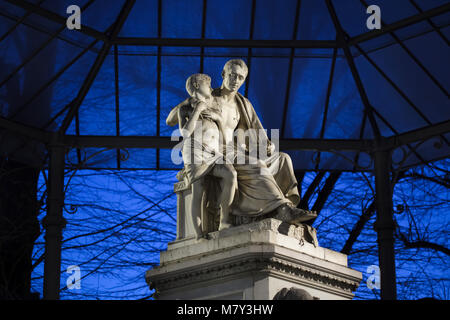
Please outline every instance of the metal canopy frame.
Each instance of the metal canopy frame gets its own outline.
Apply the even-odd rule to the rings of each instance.
[[[158,51],[157,112],[157,136],[148,138],[148,143],[137,143],[140,147],[155,148],[171,148],[174,144],[164,137],[160,137],[160,93],[161,47],[168,46],[178,46],[201,47],[199,72],[203,70],[204,47],[237,47],[248,48],[248,59],[251,64],[252,48],[290,48],[289,67],[281,130],[283,138],[285,133],[287,110],[290,92],[294,54],[296,48],[333,48],[333,55],[323,119],[319,139],[280,139],[280,147],[287,150],[313,150],[317,151],[340,150],[368,152],[365,141],[362,148],[354,142],[349,143],[323,138],[337,49],[343,49],[364,106],[364,118],[361,129],[361,138],[364,131],[365,119],[367,117],[373,129],[375,138],[380,136],[375,116],[381,119],[395,134],[391,138],[399,135],[394,128],[370,104],[360,79],[349,48],[354,46],[365,58],[401,96],[415,112],[431,126],[433,125],[412,101],[382,70],[358,44],[390,33],[398,43],[402,43],[393,32],[419,22],[426,21],[441,38],[448,43],[448,40],[429,18],[450,11],[450,3],[423,12],[413,0],[410,0],[419,12],[415,15],[388,25],[384,24],[382,29],[368,32],[351,38],[344,32],[333,10],[331,17],[337,31],[337,40],[296,40],[298,23],[301,7],[301,0],[297,1],[295,16],[293,35],[291,40],[253,40],[254,16],[256,1],[252,1],[252,15],[249,39],[213,39],[205,38],[206,10],[207,0],[204,0],[202,14],[202,39],[163,38],[161,30],[162,4],[158,1],[158,38],[118,37],[118,31],[114,32],[114,26],[122,26],[125,21],[118,20],[104,33],[85,25],[78,31],[94,40],[47,82],[23,105],[9,119],[1,118],[0,127],[10,129],[17,128],[18,123],[13,121],[15,115],[36,99],[40,93],[51,85],[71,66],[99,42],[104,43],[76,98],[56,114],[41,130],[26,126],[21,127],[18,133],[45,143],[47,134],[46,128],[58,117],[68,111],[58,131],[63,136],[71,122],[75,117],[77,136],[79,132],[78,110],[97,75],[106,57],[113,47],[116,60],[118,45],[149,46],[158,46]],[[79,140],[68,137],[69,147],[79,147],[85,145],[102,147],[106,139],[108,147],[122,148],[133,147],[140,138],[120,136],[120,132],[116,124],[117,135],[108,137],[84,136]],[[4,0],[27,11],[1,39],[3,39],[9,34],[32,13],[65,26],[66,18],[44,8],[24,0]],[[39,49],[3,80],[0,86],[13,76],[37,55]],[[427,75],[432,75],[416,58],[415,60]],[[447,127],[438,134],[448,143],[443,134],[449,131]],[[61,30],[57,30],[46,43],[58,36]],[[448,96],[442,85],[436,81],[438,86]],[[95,0],[91,0],[84,7],[90,6]],[[116,108],[118,108],[118,99],[116,99]],[[362,4],[366,5],[365,1],[361,0]],[[418,140],[423,139],[418,135]],[[326,1],[327,5],[332,1]]]
[[[162,0],[158,0],[158,38],[120,37],[119,33],[136,0],[126,0],[115,22],[104,33],[85,25],[78,31],[92,40],[79,54],[63,67],[8,119],[0,116],[0,128],[24,138],[38,141],[47,145],[49,153],[49,182],[48,211],[44,223],[47,232],[45,257],[44,294],[45,299],[59,299],[61,233],[65,223],[62,215],[64,171],[65,165],[64,154],[68,148],[76,148],[80,160],[80,149],[91,147],[117,149],[117,168],[120,169],[120,149],[131,148],[157,148],[157,169],[165,169],[159,167],[159,150],[173,147],[177,142],[160,135],[161,96],[161,64],[162,48],[166,46],[200,47],[200,61],[199,72],[203,72],[205,47],[248,48],[249,72],[254,48],[290,48],[286,93],[282,119],[280,150],[311,150],[319,152],[315,170],[319,169],[320,151],[353,151],[357,153],[354,162],[356,167],[360,152],[370,153],[375,161],[374,173],[376,178],[377,227],[382,278],[382,299],[396,299],[395,274],[395,259],[393,248],[392,196],[390,192],[391,151],[401,146],[407,146],[423,163],[427,163],[414,149],[411,144],[438,136],[448,145],[448,140],[443,136],[450,131],[450,119],[434,125],[407,96],[368,55],[360,46],[364,42],[389,34],[395,41],[448,98],[449,94],[437,80],[394,32],[417,23],[424,21],[448,44],[448,40],[430,18],[450,11],[450,3],[424,11],[413,0],[409,2],[417,9],[417,14],[383,26],[381,30],[376,30],[350,37],[342,27],[331,0],[324,0],[336,31],[336,40],[297,40],[297,32],[300,16],[301,0],[297,0],[293,31],[291,40],[258,40],[253,38],[256,0],[252,0],[249,39],[211,39],[205,37],[207,0],[203,0],[201,38],[197,39],[169,38],[162,37]],[[120,136],[119,115],[118,46],[157,46],[157,125],[156,136]],[[296,48],[324,48],[333,49],[333,53],[319,139],[285,139],[285,132],[295,52]],[[324,139],[324,135],[338,49],[343,51],[364,107],[364,113],[360,130],[360,139]],[[36,128],[22,124],[14,120],[15,116],[37,98],[39,94],[55,82],[62,74],[88,51],[96,52],[97,56],[74,100],[61,109],[47,124],[40,128]],[[400,134],[393,127],[371,104],[367,96],[350,48],[355,48],[377,71],[429,126]],[[78,112],[84,100],[107,56],[112,51],[114,56],[116,136],[92,136],[80,135]],[[1,81],[0,88],[26,65],[50,42],[56,38],[68,41],[60,36],[66,24],[66,18],[40,6],[43,0],[36,4],[23,0],[3,0],[26,11],[21,18],[11,17],[4,13],[0,15],[15,21],[14,25],[0,37],[1,42],[19,26],[23,24],[50,35],[49,39],[22,62],[14,71]],[[25,21],[30,14],[36,14],[62,26],[55,32],[48,32]],[[382,137],[376,119],[380,119],[395,134],[389,137]],[[47,131],[48,126],[65,113],[61,126],[55,132]],[[362,139],[367,120],[370,124],[375,139]],[[77,134],[71,136],[65,133],[74,120]],[[93,48],[99,43],[103,44],[99,51]],[[249,74],[244,94],[248,94]],[[87,1],[85,8],[92,4],[95,0]],[[359,0],[366,8],[367,2]]]

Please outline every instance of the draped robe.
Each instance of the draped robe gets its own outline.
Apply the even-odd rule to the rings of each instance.
[[[232,214],[240,216],[260,216],[273,211],[281,205],[289,202],[296,206],[300,201],[300,196],[298,192],[296,179],[294,174],[292,162],[289,155],[280,151],[267,159],[262,159],[254,164],[233,164],[237,173],[238,189],[232,207]],[[237,103],[240,119],[236,129],[248,130],[246,129],[257,129],[260,134],[256,137],[257,145],[267,145],[268,138],[260,121],[252,105],[249,100],[239,93],[237,93],[235,98]],[[213,94],[220,95],[220,89],[214,89]],[[267,174],[260,174],[263,172]]]

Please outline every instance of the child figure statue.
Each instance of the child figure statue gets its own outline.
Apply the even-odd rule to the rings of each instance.
[[[218,178],[220,182],[220,194],[216,195],[220,211],[219,230],[223,230],[232,226],[230,211],[230,207],[233,201],[235,192],[237,188],[237,177],[231,163],[227,163],[224,154],[223,131],[221,121],[221,108],[212,95],[211,78],[205,74],[193,74],[186,80],[186,89],[191,97],[188,102],[177,106],[168,116],[167,123],[174,125],[173,119],[177,119],[183,139],[183,146],[182,153],[184,164],[184,173],[188,183],[192,185],[192,198],[191,209],[193,227],[198,239],[204,236],[201,229],[201,205],[204,188],[204,176],[208,174]]]

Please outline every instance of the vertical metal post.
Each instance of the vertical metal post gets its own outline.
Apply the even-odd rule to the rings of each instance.
[[[63,217],[64,191],[64,180],[65,148],[58,138],[56,132],[49,147],[50,160],[49,165],[48,192],[47,203],[47,214],[43,221],[43,225],[45,229],[44,283],[44,299],[49,300],[55,300],[59,299],[60,287],[61,253],[62,231],[65,225],[65,220]]]
[[[156,136],[160,137],[161,108],[161,90],[162,86],[161,84],[162,62],[162,47],[158,44],[157,51],[157,68],[156,91],[157,89],[156,96]],[[158,39],[162,39],[162,14],[163,16],[162,9],[163,11],[162,4],[163,6],[162,0],[158,0],[158,12],[157,29]],[[159,170],[160,166],[160,150],[158,147],[156,150],[156,169]]]
[[[396,280],[395,263],[394,240],[394,230],[395,226],[393,220],[393,215],[392,192],[390,176],[391,158],[391,150],[377,150],[374,155],[375,173],[376,200],[377,214],[377,219],[375,225],[378,236],[378,249],[380,270],[381,294],[381,300],[396,300]]]

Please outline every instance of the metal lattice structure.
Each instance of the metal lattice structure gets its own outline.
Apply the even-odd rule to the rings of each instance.
[[[183,82],[189,73],[214,71],[218,75],[225,60],[236,56],[247,60],[249,75],[242,93],[250,98],[266,128],[280,128],[280,149],[290,153],[296,170],[317,171],[374,171],[377,183],[378,229],[384,298],[395,298],[395,274],[393,246],[392,201],[389,191],[389,172],[448,157],[450,153],[449,46],[450,3],[446,1],[375,1],[383,10],[381,30],[368,31],[365,25],[367,2],[363,0],[333,1],[291,0],[283,7],[271,1],[231,1],[227,4],[212,0],[184,1],[78,1],[82,14],[82,25],[80,30],[67,30],[65,8],[74,1],[46,1],[2,0],[1,5],[0,62],[0,102],[1,154],[40,166],[48,166],[50,199],[46,221],[48,249],[45,287],[46,297],[55,298],[59,281],[58,258],[61,238],[64,167],[98,169],[177,169],[168,160],[167,150],[175,146],[164,120],[171,108],[184,99]],[[29,41],[20,47],[17,43],[21,37]],[[272,79],[267,85],[263,77]]]

